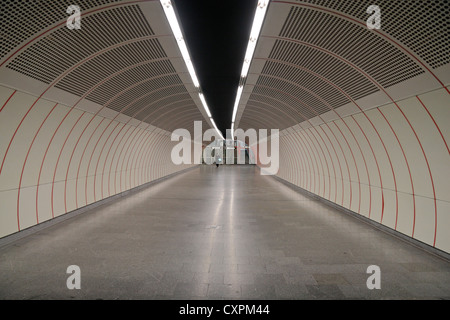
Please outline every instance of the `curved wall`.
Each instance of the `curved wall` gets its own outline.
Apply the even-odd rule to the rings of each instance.
[[[136,125],[107,118],[47,100],[39,99],[32,95],[0,86],[0,132],[1,136],[0,153],[0,201],[2,205],[1,214],[0,237],[13,233],[55,217],[189,167],[193,165],[174,165],[170,159],[171,150],[175,142],[171,141],[170,133],[145,123]]]
[[[442,1],[377,1],[381,15],[381,29],[369,29],[367,23],[372,13],[366,11],[373,3],[367,0],[355,1],[301,0],[271,0],[247,78],[241,80],[243,89],[237,112],[235,127],[245,129],[280,129],[280,160],[278,177],[345,208],[445,252],[450,252],[450,155],[450,110],[450,41],[446,27],[448,20],[448,6]]]
[[[450,99],[450,70],[448,24],[448,6],[442,1],[413,2],[378,0],[382,15],[381,30],[371,30],[366,27],[367,9],[371,1],[271,0],[247,78],[240,81],[244,88],[237,112],[236,129],[280,129],[280,164],[279,177],[335,203],[436,248],[450,253],[450,151],[449,147]],[[193,85],[159,1],[148,0],[98,1],[82,2],[82,30],[71,30],[66,27],[68,1],[26,2],[11,0],[1,6],[6,18],[1,21],[6,41],[0,51],[0,237],[8,235],[65,213],[189,167],[173,165],[170,155],[173,144],[169,133],[178,128],[190,128],[197,119],[206,128],[213,127],[200,102],[197,88]],[[43,19],[32,19],[37,11]],[[416,18],[416,24],[407,19],[412,16]]]
[[[450,154],[447,142],[450,138],[448,126],[450,119],[450,102],[446,89],[440,89],[380,107],[315,126],[300,130],[288,129],[280,136],[280,164],[279,177],[317,195],[402,233],[446,252],[450,252],[450,235],[448,227],[450,223],[450,173],[449,168]]]
[[[82,207],[187,168],[194,165],[174,165],[171,159],[172,148],[176,142],[171,142],[171,132],[179,128],[188,129],[192,134],[194,121],[201,121],[204,131],[212,126],[202,106],[197,89],[193,84],[160,2],[155,0],[85,1],[81,3],[81,29],[67,28],[69,1],[13,1],[4,2],[1,9],[5,18],[1,22],[6,40],[0,54],[0,238]],[[39,19],[34,19],[39,12]]]

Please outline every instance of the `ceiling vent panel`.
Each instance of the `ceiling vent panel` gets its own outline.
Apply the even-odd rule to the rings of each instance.
[[[366,26],[358,25],[335,15],[301,7],[292,7],[288,17],[280,33],[281,37],[293,39],[308,43],[325,49],[353,64],[374,79],[385,88],[396,84],[421,74],[425,71],[402,51],[392,44],[379,36],[373,32],[369,32]],[[383,64],[383,68],[378,67]]]
[[[178,100],[182,100],[190,98],[190,96],[185,89],[184,85],[174,86],[176,87],[165,88],[157,91],[145,96],[129,105],[126,110],[122,112],[127,115],[135,118],[141,120],[146,117],[145,111],[155,110],[156,108],[172,103],[176,102]]]
[[[410,49],[427,63],[434,69],[449,63],[450,61],[450,34],[449,30],[450,22],[450,5],[448,1],[444,0],[429,0],[425,1],[411,0],[394,1],[390,0],[377,0],[376,3],[370,0],[360,0],[356,1],[352,0],[341,1],[329,0],[293,0],[296,2],[308,3],[321,6],[338,11],[351,16],[359,20],[364,23],[369,16],[365,11],[370,5],[374,4],[378,5],[381,9],[381,27],[382,31],[403,43],[402,44]]]
[[[63,26],[32,45],[8,64],[6,67],[46,83],[50,83],[65,71],[79,62],[96,53],[104,49],[123,42],[130,40],[153,35],[152,30],[140,9],[138,5],[131,5],[102,11],[89,15],[83,17],[81,30],[71,30]]]
[[[141,97],[148,95],[154,98],[158,93],[160,88],[168,88],[176,86],[180,87],[184,85],[182,83],[177,75],[166,75],[168,76],[161,77],[156,80],[145,81],[130,88],[113,100],[107,104],[108,107],[116,111],[119,111],[123,108]]]
[[[297,120],[285,115],[286,114],[282,113],[277,109],[273,107],[269,107],[264,103],[256,101],[250,101],[247,105],[249,115],[253,113],[255,114],[259,114],[261,118],[265,118],[270,119],[272,124],[273,128],[283,128],[292,126],[298,123]]]
[[[85,99],[125,115],[170,131],[175,128],[192,126],[194,120],[201,120],[205,128],[210,127],[179,74],[185,70],[172,63],[171,59],[179,59],[176,54],[167,55],[165,44],[158,39],[142,11],[140,6],[125,2],[116,6],[106,6],[112,1],[82,1],[80,5],[82,12],[82,28],[78,30],[70,30],[65,25],[65,20],[69,15],[64,11],[71,4],[67,1],[5,1],[1,3],[2,16],[0,37],[2,42],[0,50],[0,59],[25,41],[31,42],[7,63],[5,67],[47,84],[53,83],[56,88]],[[39,37],[41,31],[57,25],[59,26]],[[157,19],[153,28],[161,28]],[[17,32],[18,25],[22,29]],[[30,41],[35,36],[35,42]],[[87,14],[88,9],[93,13]]]
[[[72,71],[54,86],[76,95],[80,96],[99,83],[113,74],[137,64],[166,57],[157,39],[149,39],[132,43],[108,51],[88,61]]]
[[[65,11],[70,5],[75,4],[72,0],[60,0],[56,1],[40,0],[25,1],[21,0],[9,0],[7,1],[1,1],[0,6],[1,17],[0,22],[0,59],[4,58],[7,54],[23,42],[42,30],[62,20],[66,20],[69,15]],[[80,6],[81,12],[89,10],[95,7],[115,2],[118,0],[85,0],[75,3]],[[16,32],[18,28],[20,28],[20,32]]]
[[[276,89],[271,88],[267,87],[263,87],[256,85],[254,89],[252,94],[249,99],[258,100],[257,96],[260,95],[265,96],[268,98],[260,97],[259,100],[267,104],[271,103],[283,112],[294,118],[298,118],[299,122],[316,116],[314,112],[304,106],[299,100],[287,94]]]
[[[298,43],[281,40],[277,40],[268,58],[285,63],[293,68],[302,69],[306,72],[314,73],[326,79],[338,87],[355,100],[373,93],[379,91],[378,87],[370,81],[362,74],[347,64],[335,57],[324,52],[318,50]],[[339,94],[337,100],[343,99]],[[299,83],[301,85],[308,86],[307,84]],[[284,75],[289,77],[289,74]]]
[[[348,98],[332,85],[319,77],[303,69],[293,67],[293,66],[275,62],[268,61],[265,65],[261,73],[263,75],[268,75],[279,78],[302,87],[320,96],[327,104],[333,108],[337,108],[350,102]]]
[[[158,109],[153,110],[152,112],[148,112],[144,117],[148,118],[147,122],[152,122],[156,121],[156,123],[164,119],[168,118],[169,115],[179,114],[184,113],[188,113],[195,114],[193,111],[196,107],[191,99],[190,101],[179,100],[174,103]],[[201,114],[198,112],[198,114],[201,119]],[[173,119],[171,120],[174,122],[177,120]]]
[[[261,86],[273,88],[278,91],[291,97],[298,102],[294,105],[305,114],[305,109],[314,113],[317,115],[330,111],[330,107],[325,104],[314,95],[303,89],[299,86],[287,81],[261,75],[258,80],[256,86]],[[300,109],[300,105],[302,106]]]
[[[102,105],[106,103],[120,93],[124,92],[129,87],[136,86],[145,81],[157,81],[161,77],[175,74],[175,70],[169,60],[159,60],[143,64],[120,73],[117,75],[106,81],[91,92],[87,97],[87,99]]]

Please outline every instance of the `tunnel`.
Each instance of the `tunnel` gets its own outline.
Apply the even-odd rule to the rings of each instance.
[[[0,298],[18,300],[38,299],[89,300],[99,299],[252,300],[397,299],[450,299],[450,86],[449,1],[255,0],[228,1],[166,0],[10,1],[1,2],[0,98]],[[216,167],[210,145],[218,144],[224,153]],[[246,155],[245,163],[238,163],[236,153],[240,152]],[[216,45],[216,51],[202,44],[204,40]],[[257,312],[249,307],[241,312]]]

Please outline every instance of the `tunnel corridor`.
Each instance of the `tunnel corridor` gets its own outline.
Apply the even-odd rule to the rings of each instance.
[[[0,299],[450,299],[450,68],[449,3],[442,0],[423,1],[239,0],[235,1],[161,0],[11,1],[1,3],[0,93]],[[243,141],[249,156],[244,165],[207,165],[202,159],[215,159],[204,152],[222,141]],[[66,267],[76,265],[82,270],[82,290],[68,290]],[[383,288],[369,289],[367,267],[380,267]]]
[[[448,262],[357,219],[307,196],[273,178],[260,175],[256,167],[249,165],[219,167],[203,165],[196,168],[62,222],[17,241],[15,245],[0,251],[1,286],[0,297],[15,299],[267,299],[399,299],[448,298],[450,294],[448,286]],[[67,291],[65,268],[74,263],[82,270],[81,290]],[[382,290],[367,290],[367,267],[371,265],[378,265],[382,271]]]

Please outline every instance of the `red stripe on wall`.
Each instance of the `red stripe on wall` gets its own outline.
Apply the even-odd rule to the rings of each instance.
[[[0,111],[1,112],[8,103],[10,100],[14,95],[17,91],[18,90],[14,90],[14,91],[6,101],[1,108]]]
[[[50,115],[55,109],[58,104],[57,102],[47,115],[39,127],[33,138],[31,143],[29,147],[22,167],[18,188],[17,207],[17,217],[18,229],[20,230],[20,220],[19,216],[20,210],[19,211],[20,205],[20,197],[21,187],[23,176],[23,175],[26,165],[32,146],[33,146],[37,136],[42,128],[44,124],[49,117]],[[39,221],[37,213],[36,214],[36,220],[38,224],[40,222]]]

